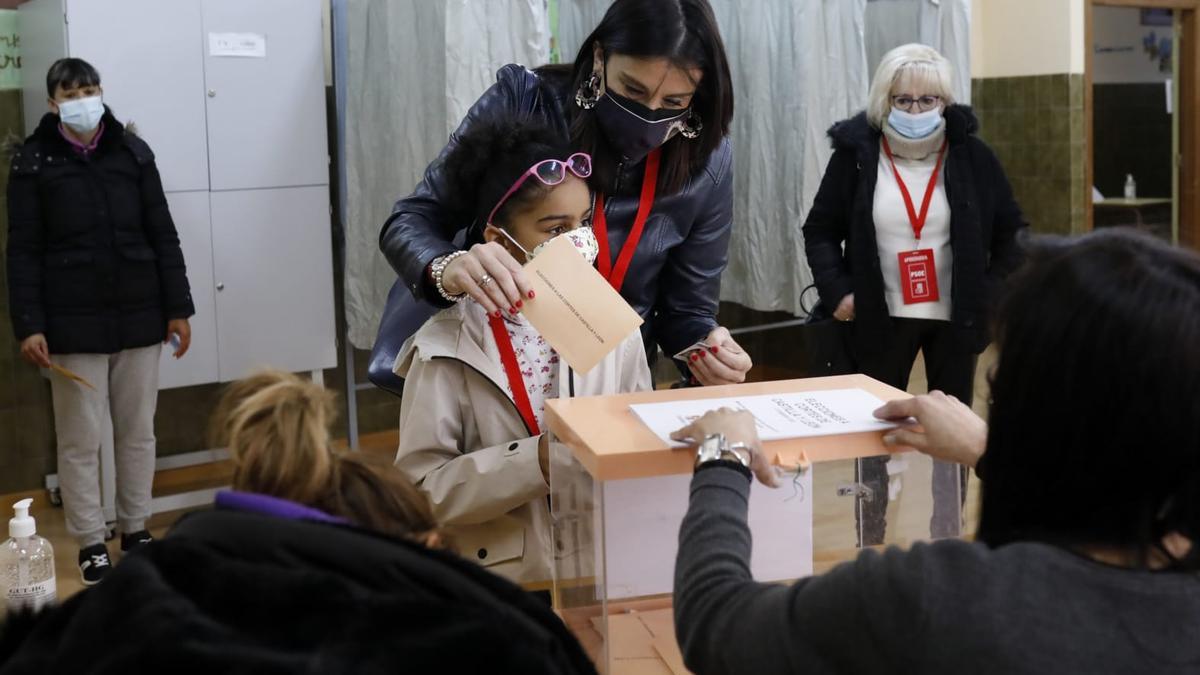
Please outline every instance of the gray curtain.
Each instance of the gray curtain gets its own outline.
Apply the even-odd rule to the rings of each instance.
[[[548,59],[549,31],[546,0],[334,0],[336,71],[345,176],[343,219],[346,229],[346,258],[345,302],[350,341],[358,348],[371,348],[386,296],[396,276],[378,249],[378,234],[396,199],[409,194],[469,107],[494,80],[496,70],[505,63],[542,64]]]
[[[734,229],[731,242],[729,266],[723,277],[721,298],[761,310],[781,310],[800,315],[799,294],[812,279],[805,260],[801,227],[831,152],[824,134],[830,125],[865,106],[867,83],[864,44],[864,0],[710,0],[723,34],[735,87],[736,109],[731,136],[735,151]],[[560,0],[559,28],[563,59],[570,61],[611,2],[607,0]]]
[[[883,55],[892,48],[911,42],[919,42],[937,48],[954,66],[954,95],[957,101],[969,104],[971,99],[970,66],[970,0],[868,0],[866,11],[866,39],[867,65],[872,76]]]
[[[735,84],[737,107],[732,133],[735,150],[735,220],[728,268],[723,278],[721,298],[759,310],[802,314],[800,295],[813,278],[805,259],[801,228],[832,152],[825,132],[831,125],[864,107],[868,83],[863,39],[865,0],[767,0],[751,3],[717,0],[713,4],[726,42]]]
[[[832,151],[825,134],[830,125],[864,108],[870,75],[883,51],[904,42],[923,41],[944,51],[959,72],[956,97],[969,102],[969,0],[711,0],[728,50],[738,103],[731,136],[735,149],[735,224],[721,297],[759,310],[779,310],[801,315],[800,293],[812,280],[804,255],[801,227]],[[546,0],[333,0],[335,65],[344,168],[343,215],[347,233],[346,310],[352,344],[366,349],[372,344],[386,294],[396,276],[378,251],[378,232],[397,198],[409,193],[472,102],[493,82],[495,70],[509,61],[534,66],[548,61],[550,27]],[[581,43],[599,21],[612,0],[558,0],[557,35],[563,61],[572,62]]]

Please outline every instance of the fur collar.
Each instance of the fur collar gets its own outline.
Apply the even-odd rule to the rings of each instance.
[[[56,150],[63,152],[72,152],[72,147],[68,141],[64,139],[59,129],[61,122],[57,114],[48,111],[42,118],[33,136],[41,145],[45,152]],[[104,132],[97,147],[97,151],[109,151],[125,142],[125,133],[135,133],[132,125],[126,126],[117,120],[109,107],[105,104],[105,111],[102,120],[104,127]]]

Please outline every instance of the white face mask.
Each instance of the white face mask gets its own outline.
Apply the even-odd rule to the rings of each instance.
[[[537,246],[531,252],[523,248],[514,238],[501,228],[501,232],[526,255],[527,262],[532,260],[552,242],[559,237],[565,237],[569,239],[589,265],[593,265],[598,257],[599,249],[598,242],[591,227],[586,226],[577,228],[548,239]]]
[[[59,116],[63,124],[77,133],[87,133],[96,129],[104,113],[104,108],[101,95],[66,101],[58,103]]]

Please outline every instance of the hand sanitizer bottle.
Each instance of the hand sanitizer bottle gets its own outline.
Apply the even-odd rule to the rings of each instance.
[[[27,498],[14,504],[15,516],[9,522],[9,537],[0,548],[0,588],[3,592],[9,613],[28,608],[37,611],[56,601],[56,580],[53,550],[48,540],[36,535],[35,519],[28,515],[32,500]]]
[[[1136,199],[1136,183],[1131,173],[1127,175],[1124,187],[1124,198],[1128,200],[1132,200]]]

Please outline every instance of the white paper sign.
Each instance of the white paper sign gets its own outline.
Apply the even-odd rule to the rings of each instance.
[[[686,444],[670,441],[670,434],[706,413],[723,407],[749,411],[755,417],[759,435],[765,441],[879,431],[895,428],[896,424],[875,419],[872,412],[882,406],[883,401],[862,389],[841,389],[731,398],[706,399],[649,404],[636,404],[629,406],[646,425],[660,437],[676,447]]]
[[[605,570],[606,596],[612,599],[671,593],[680,526],[687,509],[692,475],[686,474],[603,482],[603,525],[606,559],[597,561],[597,569]],[[812,575],[813,566],[813,469],[773,490],[754,480],[750,493],[748,522],[754,543],[751,559],[751,570],[755,579],[764,582],[792,580]]]
[[[266,38],[265,34],[249,33],[208,33],[210,56],[221,57],[266,58]]]

